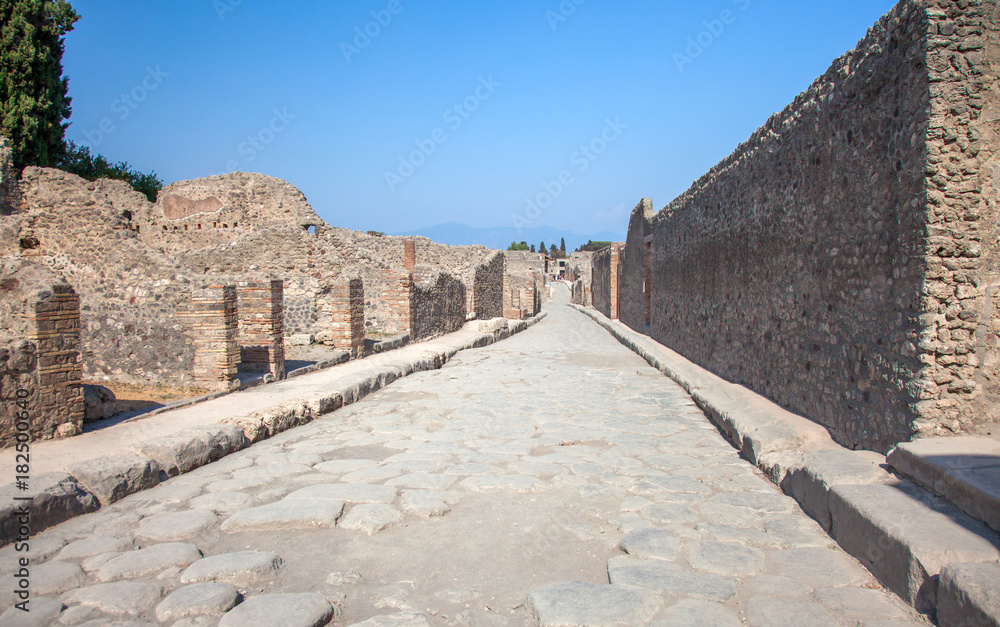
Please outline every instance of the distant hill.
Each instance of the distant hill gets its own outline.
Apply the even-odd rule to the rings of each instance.
[[[477,228],[451,221],[447,223],[410,231],[392,233],[389,235],[412,235],[426,237],[437,243],[449,245],[481,245],[495,249],[505,250],[512,241],[517,242],[524,241],[530,245],[538,246],[542,240],[548,246],[554,243],[558,248],[561,238],[565,238],[568,253],[591,240],[621,242],[625,240],[624,234],[605,231],[593,234],[585,235],[548,226],[533,227],[519,230],[512,227],[497,227]]]

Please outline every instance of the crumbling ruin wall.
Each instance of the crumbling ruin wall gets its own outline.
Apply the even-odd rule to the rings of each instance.
[[[995,84],[998,41],[993,17],[997,2],[958,3],[902,1],[874,26],[856,49],[839,58],[809,89],[650,221],[634,212],[625,259],[623,294],[626,321],[640,332],[638,295],[646,267],[632,245],[652,234],[651,336],[727,379],[745,385],[826,426],[841,444],[881,451],[916,436],[972,430],[996,409],[997,330],[994,303],[984,297],[996,275],[996,194],[993,183],[999,105],[989,86]]]
[[[502,252],[495,252],[491,258],[476,269],[474,284],[474,311],[478,319],[487,320],[503,316],[503,284],[506,271],[506,255]]]
[[[571,303],[587,306],[592,305],[592,288],[591,284],[593,271],[592,264],[593,252],[574,252],[569,255],[567,262],[566,279],[572,283],[572,292]]]
[[[413,291],[415,317],[411,327],[411,340],[419,340],[442,335],[460,330],[466,321],[466,286],[461,280],[428,264],[417,264],[414,273],[414,293]]]
[[[12,214],[16,209],[19,203],[19,199],[17,195],[17,173],[14,171],[12,150],[8,144],[5,137],[0,136],[0,216]]]

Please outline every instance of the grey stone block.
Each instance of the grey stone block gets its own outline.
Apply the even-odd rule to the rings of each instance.
[[[939,625],[959,625],[973,627],[993,627],[1000,626],[1000,563],[953,563],[943,568],[940,575],[938,594],[937,617]]]
[[[160,468],[169,478],[189,471],[242,449],[250,444],[242,428],[234,425],[212,425],[203,427],[195,427],[183,432],[160,438],[137,449],[139,453],[156,461]]]
[[[27,522],[29,536],[79,515],[96,511],[101,506],[97,498],[70,475],[63,473],[46,473],[31,477],[28,490],[19,490],[12,484],[0,490],[0,544],[12,543],[20,536],[22,524]],[[29,516],[25,519],[23,513],[26,508]],[[16,497],[30,500],[15,500]]]
[[[334,616],[334,609],[327,599],[318,593],[286,593],[284,594],[266,594],[252,597],[228,612],[219,623],[219,627],[246,627],[250,625],[257,627],[321,627],[329,623]]]
[[[952,562],[994,562],[1000,559],[1000,552],[985,536],[989,535],[989,530],[940,499],[911,484],[902,486],[872,485],[834,486],[829,493],[833,535],[843,548],[864,564],[885,586],[906,600],[920,612],[933,612],[937,602],[937,577],[944,566]]]
[[[235,606],[240,597],[238,589],[231,584],[218,582],[208,582],[188,585],[180,588],[172,593],[157,605],[155,612],[157,619],[162,622],[170,622],[193,616],[220,614],[227,612]]]
[[[888,473],[857,454],[848,450],[838,448],[834,449],[806,451],[789,470],[780,485],[784,492],[797,500],[803,510],[818,522],[829,533],[832,524],[829,507],[829,490],[835,485],[869,484],[885,483],[889,481]]]
[[[147,457],[135,454],[120,455],[98,458],[77,464],[68,469],[71,475],[97,497],[102,505],[107,505],[136,492],[155,486],[160,482],[159,467],[155,461]]]
[[[281,558],[274,553],[249,551],[223,554],[204,558],[193,563],[180,576],[180,583],[224,582],[237,586],[247,586],[275,576],[283,566]]]
[[[554,584],[533,590],[528,594],[525,604],[542,627],[554,627],[582,625],[599,626],[625,624],[647,624],[663,604],[660,596],[654,592],[646,589],[575,581]]]

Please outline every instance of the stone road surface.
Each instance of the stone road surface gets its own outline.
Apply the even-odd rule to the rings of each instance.
[[[30,615],[12,607],[17,555],[9,545],[0,551],[4,580],[0,624],[115,625],[128,624],[284,626],[336,624],[389,625],[619,624],[706,625],[917,625],[926,623],[832,542],[810,518],[734,451],[677,385],[650,367],[583,315],[561,305],[567,294],[561,285],[546,321],[506,341],[485,348],[461,352],[443,369],[415,374],[340,411],[40,534],[32,542]]]

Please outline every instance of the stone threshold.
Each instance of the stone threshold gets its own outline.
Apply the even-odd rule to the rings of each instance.
[[[569,305],[597,322],[625,345],[686,390],[704,412],[740,453],[790,496],[847,551],[871,571],[885,587],[942,625],[1000,625],[1000,534],[913,481],[890,473],[890,463],[902,465],[900,456],[888,460],[878,453],[850,450],[837,444],[823,426],[789,411],[745,387],[727,381],[702,368],[668,348],[591,308]],[[896,448],[903,451],[913,450],[908,444]]]
[[[300,425],[305,424],[352,403],[412,373],[442,368],[459,351],[491,345],[529,328],[547,317],[546,311],[526,320],[471,321],[457,332],[362,359],[269,384],[186,403],[172,409],[66,439],[30,443],[30,472],[22,473],[17,467],[22,462],[14,446],[0,451],[0,477],[13,480],[18,473],[30,476],[23,488],[13,482],[0,488],[0,546],[25,539],[71,518],[91,512],[134,493],[155,486],[169,478],[194,469]]]

